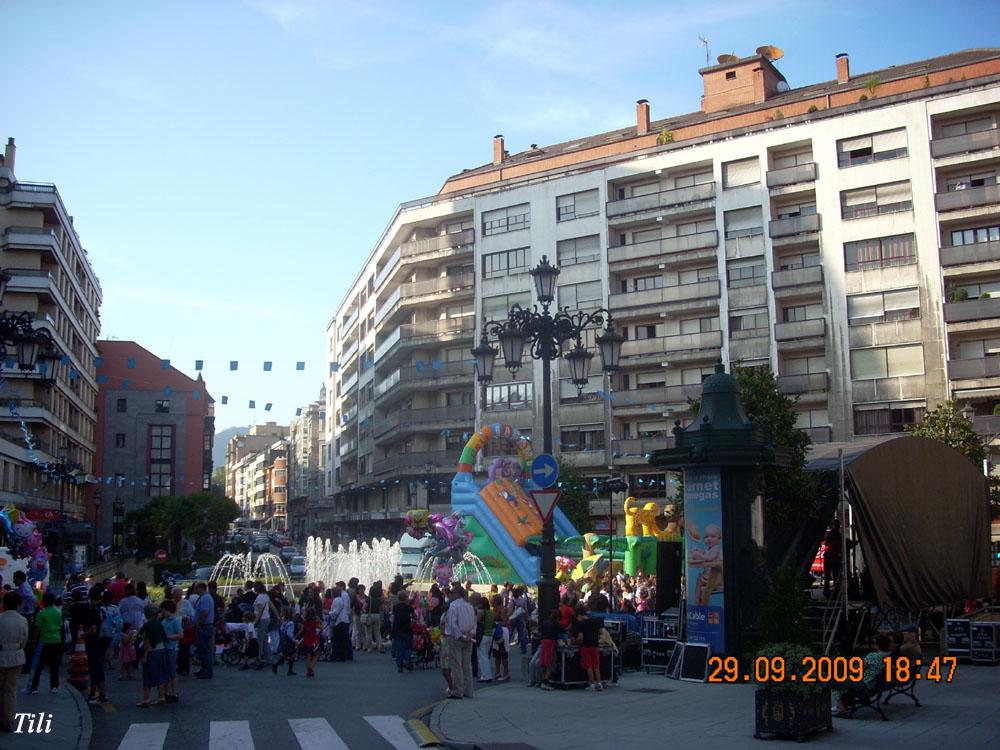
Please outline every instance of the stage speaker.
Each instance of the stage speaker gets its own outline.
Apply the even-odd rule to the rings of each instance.
[[[655,610],[658,615],[669,609],[679,606],[681,594],[682,557],[682,542],[662,541],[657,543],[656,590]]]

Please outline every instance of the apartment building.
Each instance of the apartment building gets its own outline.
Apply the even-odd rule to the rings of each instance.
[[[100,364],[98,371],[99,390],[95,469],[99,481],[88,496],[89,514],[96,526],[96,543],[112,544],[117,534],[114,525],[122,523],[126,514],[143,507],[157,496],[186,495],[211,490],[212,448],[214,437],[214,403],[200,374],[193,379],[133,341],[98,341]]]
[[[798,398],[799,424],[817,443],[901,431],[947,397],[973,409],[978,427],[995,435],[993,409],[1000,401],[1000,308],[992,305],[1000,295],[1000,49],[977,49],[852,76],[847,54],[830,61],[833,80],[792,89],[778,68],[772,47],[757,53],[701,69],[705,92],[698,112],[653,121],[649,101],[639,100],[633,127],[510,155],[501,136],[494,137],[492,162],[448,178],[437,196],[400,205],[327,330],[329,359],[326,487],[348,537],[421,503],[442,501],[463,441],[478,424],[502,420],[540,436],[540,369],[527,362],[514,376],[497,366],[495,382],[480,393],[467,359],[477,320],[504,317],[510,304],[534,301],[529,270],[545,254],[560,267],[557,304],[575,309],[609,308],[625,337],[621,370],[610,379],[598,372],[580,395],[561,362],[553,387],[556,449],[589,475],[625,474],[642,494],[666,494],[669,478],[651,471],[645,455],[670,444],[672,423],[691,419],[687,403],[717,360],[772,367],[782,391]]]
[[[237,502],[243,512],[240,516],[246,516],[249,505],[248,487],[245,482],[246,478],[243,473],[248,464],[244,459],[256,455],[278,440],[288,437],[288,427],[279,425],[275,422],[267,422],[263,424],[251,426],[245,434],[234,435],[226,445],[225,486],[225,495]]]
[[[289,442],[288,509],[288,529],[296,539],[302,540],[325,527],[329,532],[333,505],[324,493],[323,480],[325,469],[326,393],[323,387],[317,401],[299,409],[290,424]]]
[[[15,349],[10,347],[2,371],[5,386],[0,411],[0,458],[4,498],[38,518],[52,521],[84,519],[84,488],[92,480],[97,416],[96,342],[100,326],[101,286],[73,225],[73,220],[54,184],[19,181],[15,175],[16,146],[10,137],[0,164],[0,274],[4,277],[3,314],[29,313],[35,327],[50,333],[60,356],[53,360],[38,359],[39,365],[27,371],[19,369]],[[75,481],[54,481],[50,473],[37,469],[38,463],[59,466],[64,476],[73,476]],[[21,425],[23,419],[34,445],[28,446]]]

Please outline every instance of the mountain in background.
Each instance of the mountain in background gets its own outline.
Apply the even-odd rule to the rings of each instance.
[[[237,426],[224,429],[220,432],[216,432],[214,439],[212,455],[213,459],[213,470],[220,468],[225,466],[226,456],[226,447],[230,439],[237,434],[245,434],[250,428]]]

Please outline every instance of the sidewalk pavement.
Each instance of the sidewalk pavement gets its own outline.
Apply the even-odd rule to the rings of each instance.
[[[601,750],[665,740],[696,742],[699,750],[726,750],[762,747],[754,737],[754,687],[747,685],[722,685],[673,681],[661,675],[630,672],[623,675],[618,685],[597,694],[576,689],[547,692],[518,683],[494,684],[478,689],[475,698],[437,703],[428,722],[431,730],[441,739],[458,748],[536,748],[540,750]],[[832,748],[903,748],[907,749],[1000,747],[1000,667],[959,664],[952,684],[921,683],[915,692],[923,705],[918,708],[905,696],[896,696],[885,710],[890,721],[883,722],[873,711],[860,711],[853,720],[835,719],[834,732],[811,735],[813,741]]]
[[[0,734],[0,748],[11,750],[85,750],[90,746],[92,726],[90,708],[82,695],[65,681],[65,672],[60,678],[60,685],[58,694],[50,694],[48,686],[48,671],[43,674],[39,692],[35,695],[26,695],[19,691],[29,685],[31,676],[23,675],[19,678],[16,709],[18,713],[45,714],[44,719],[51,719],[51,731],[47,733],[29,733],[27,718],[21,724],[22,733]],[[15,718],[15,731],[19,727]],[[36,730],[40,722],[36,719]]]

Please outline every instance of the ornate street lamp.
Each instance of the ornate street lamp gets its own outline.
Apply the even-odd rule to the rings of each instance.
[[[560,357],[564,344],[573,342],[572,348],[564,355],[569,365],[571,380],[580,392],[588,382],[590,362],[594,354],[583,346],[583,333],[587,330],[603,330],[596,338],[601,356],[604,373],[612,373],[618,369],[623,338],[614,328],[610,311],[602,308],[588,312],[557,308],[550,313],[550,306],[555,299],[555,286],[560,270],[549,263],[547,256],[543,256],[537,266],[530,271],[541,310],[536,306],[528,310],[518,305],[511,306],[507,320],[484,320],[479,344],[471,351],[476,360],[477,380],[484,387],[491,382],[497,349],[490,344],[491,337],[498,343],[505,367],[513,373],[520,369],[527,348],[529,358],[542,361],[543,451],[553,453],[552,427],[551,363]],[[539,615],[543,622],[558,605],[558,583],[555,577],[555,548],[554,525],[551,517],[543,525],[541,547],[541,575],[539,579]]]
[[[0,317],[0,367],[6,361],[9,345],[15,349],[18,369],[25,371],[35,370],[40,350],[55,350],[54,340],[48,331],[33,328],[33,315],[28,312],[13,313],[4,311]]]

